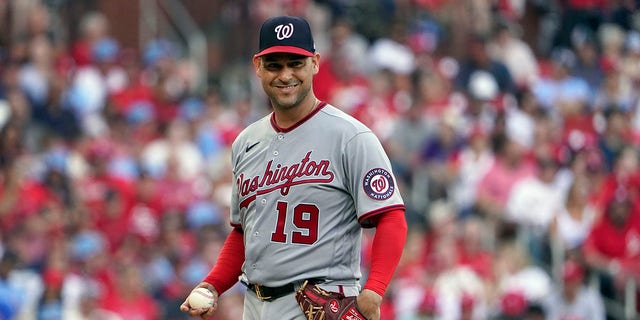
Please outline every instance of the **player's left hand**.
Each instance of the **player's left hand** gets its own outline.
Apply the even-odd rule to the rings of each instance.
[[[357,297],[357,302],[358,310],[369,320],[380,320],[380,308],[382,301],[382,297],[373,291],[368,289],[364,289]]]

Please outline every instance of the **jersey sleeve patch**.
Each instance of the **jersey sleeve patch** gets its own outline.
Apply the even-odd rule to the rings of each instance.
[[[363,179],[363,187],[368,197],[374,200],[386,200],[390,198],[394,193],[395,189],[394,181],[391,174],[386,170],[382,168],[375,168],[366,173]]]

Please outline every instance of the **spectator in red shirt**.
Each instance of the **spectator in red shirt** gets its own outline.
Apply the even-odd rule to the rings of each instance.
[[[599,272],[602,293],[609,298],[619,297],[625,283],[633,278],[638,279],[640,267],[640,213],[637,206],[633,206],[632,200],[625,189],[619,189],[607,205],[604,215],[593,227],[584,245],[584,255],[588,266]]]
[[[150,295],[146,292],[139,269],[134,266],[129,265],[122,266],[117,278],[118,279],[116,287],[113,293],[107,295],[102,302],[102,307],[119,315],[124,319],[153,320],[160,319],[160,311],[159,307]]]
[[[622,189],[626,190],[632,202],[636,201],[640,201],[640,160],[636,148],[627,145],[622,147],[622,149],[618,155],[613,161],[613,169],[603,180],[600,187],[600,191],[596,200],[600,206],[605,207],[608,203],[616,194],[617,190]]]
[[[76,185],[79,195],[79,200],[82,206],[88,210],[96,218],[106,207],[109,197],[109,193],[114,192],[121,198],[122,204],[125,208],[129,208],[132,204],[134,192],[132,183],[120,177],[114,175],[109,169],[113,153],[116,151],[111,140],[99,140],[87,141],[88,146],[86,158],[89,166],[89,172],[75,180]]]
[[[491,251],[486,248],[490,240],[483,231],[487,229],[487,225],[480,219],[474,216],[465,219],[461,224],[462,230],[457,247],[459,258],[458,264],[469,267],[479,276],[486,281],[493,281],[493,269],[494,257]]]
[[[344,107],[346,112],[350,113],[357,106],[361,104],[365,101],[369,90],[367,80],[362,73],[363,65],[361,57],[366,54],[367,44],[366,40],[354,30],[350,22],[346,20],[338,20],[332,28],[330,35],[330,47],[329,56],[321,60],[320,72],[314,76],[316,82],[320,84],[313,89],[319,99]]]
[[[57,207],[61,202],[57,195],[43,183],[29,176],[24,164],[27,160],[24,153],[22,144],[20,141],[23,131],[19,128],[9,124],[0,131],[0,201],[3,205],[0,209],[0,232],[7,233],[14,231],[29,218],[35,217],[37,221],[39,214],[51,207]]]

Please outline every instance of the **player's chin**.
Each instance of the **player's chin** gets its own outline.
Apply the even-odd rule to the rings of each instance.
[[[279,108],[284,110],[293,108],[294,107],[298,104],[298,102],[294,96],[286,96],[284,97],[279,97],[276,99],[276,103]]]

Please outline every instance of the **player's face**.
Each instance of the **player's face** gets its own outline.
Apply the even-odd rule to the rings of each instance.
[[[259,57],[254,58],[253,62],[256,69],[256,73],[261,80],[264,90],[270,99],[274,108],[281,109],[290,109],[302,104],[307,99],[312,99],[314,95],[309,95],[312,89],[312,81],[313,77],[318,71],[319,53],[312,57],[307,57],[298,55],[283,53],[275,53]]]

